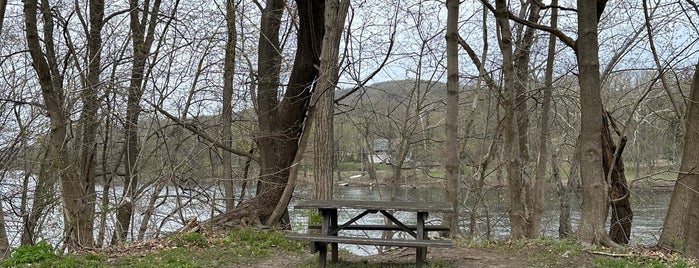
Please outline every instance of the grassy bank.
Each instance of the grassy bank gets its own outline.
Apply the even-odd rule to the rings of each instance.
[[[86,252],[61,256],[55,255],[53,247],[43,242],[31,247],[23,247],[13,250],[12,256],[2,262],[2,267],[287,267],[317,267],[317,256],[310,254],[307,243],[286,240],[282,231],[245,228],[222,232],[192,233],[181,235],[172,235],[160,240],[125,245],[92,252]],[[584,248],[571,239],[563,240],[536,239],[519,241],[456,241],[456,248],[444,249],[429,249],[427,267],[649,267],[671,267],[676,268],[697,267],[696,260],[685,258],[678,254],[647,248],[626,248],[614,251],[603,248]],[[393,249],[379,255],[369,256],[357,256],[345,251],[341,252],[341,262],[328,267],[414,267],[414,249]]]
[[[41,242],[35,246],[18,248],[14,250],[10,257],[2,262],[3,267],[237,267],[255,262],[277,254],[300,255],[306,244],[295,241],[286,240],[283,232],[250,228],[222,232],[201,234],[197,233],[189,233],[181,235],[171,235],[161,240],[130,244],[92,252],[85,252],[60,256],[56,255],[50,245]]]

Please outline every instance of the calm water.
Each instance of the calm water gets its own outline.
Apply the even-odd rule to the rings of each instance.
[[[631,244],[638,244],[649,245],[657,243],[671,194],[670,190],[663,189],[654,191],[650,190],[634,191],[631,202],[634,212],[631,239]],[[392,200],[409,201],[444,201],[442,189],[426,188],[411,188],[407,187],[393,188],[383,188],[381,192],[375,187],[349,187],[337,187],[333,199],[360,200]],[[507,199],[505,191],[488,191],[485,201],[490,210],[491,232],[493,238],[505,238],[509,233],[509,221],[507,213]],[[559,204],[558,198],[554,192],[546,196],[545,209],[542,221],[542,229],[545,236],[554,239],[558,237]],[[304,232],[307,225],[306,218],[308,210],[291,210],[294,231]],[[377,252],[376,248],[372,246],[341,245],[340,247],[348,250],[356,254],[373,254]],[[579,211],[580,201],[576,198],[572,205],[571,220],[575,231],[580,216]],[[359,222],[363,224],[383,224],[382,215],[370,214]],[[468,220],[467,215],[472,204],[468,199],[466,204],[470,208],[462,207],[462,232],[468,232]],[[345,235],[354,235],[358,236],[367,235],[374,237],[380,236],[380,232],[343,231]],[[414,213],[397,213],[398,218],[414,225],[415,219]],[[339,213],[340,222],[346,221],[360,211],[349,211]],[[482,211],[479,211],[479,230],[485,230],[485,217]],[[441,215],[430,215],[430,222],[439,223]],[[292,208],[294,202],[299,202],[292,199]]]

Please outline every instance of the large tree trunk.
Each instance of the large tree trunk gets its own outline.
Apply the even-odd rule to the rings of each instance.
[[[699,213],[697,207],[699,203],[699,194],[696,193],[699,188],[699,175],[696,170],[699,168],[699,104],[699,71],[699,63],[695,66],[695,71],[692,83],[692,89],[685,119],[685,128],[686,132],[684,142],[683,154],[680,168],[672,195],[660,238],[659,245],[666,248],[670,248],[686,252],[695,257],[699,257],[699,231],[697,231],[696,224],[699,219]]]
[[[511,230],[511,238],[516,239],[520,239],[526,236],[528,213],[526,206],[526,186],[523,180],[522,173],[522,161],[520,151],[518,130],[519,130],[518,112],[515,104],[516,98],[516,94],[514,85],[516,77],[513,61],[512,43],[513,41],[511,28],[508,17],[507,0],[496,0],[496,18],[500,35],[499,45],[503,56],[504,94],[503,105],[506,113],[505,120],[504,145],[506,166],[508,179],[509,215]]]
[[[224,225],[267,222],[281,198],[290,174],[290,170],[299,147],[299,143],[310,97],[312,85],[317,76],[324,29],[324,1],[296,1],[299,19],[295,60],[284,96],[280,102],[278,98],[281,60],[279,37],[280,24],[286,1],[270,0],[262,11],[258,49],[258,93],[256,98],[259,130],[256,141],[260,154],[260,178],[257,185],[257,195],[252,199],[245,201],[234,210],[212,218],[209,223],[216,225]]]
[[[684,144],[684,150],[680,172],[687,175],[685,178],[679,179],[676,184],[675,191],[678,189],[678,185],[686,190],[691,197],[688,204],[686,213],[688,214],[684,220],[684,225],[685,231],[683,236],[685,245],[684,252],[689,255],[695,258],[699,258],[699,228],[695,227],[699,219],[699,192],[699,176],[696,171],[699,166],[699,71],[699,64],[696,65],[692,85],[692,91],[690,97],[689,105],[685,119],[685,126],[686,132]],[[676,200],[674,190],[672,200]],[[684,181],[688,185],[681,185]],[[671,206],[676,204],[670,203]],[[667,223],[668,219],[664,222]]]
[[[459,221],[460,200],[459,169],[459,151],[455,148],[460,148],[458,138],[458,110],[459,88],[458,59],[458,28],[459,0],[447,0],[447,7],[448,11],[447,18],[447,32],[446,36],[447,46],[447,96],[446,100],[447,108],[447,112],[445,125],[446,143],[446,173],[445,196],[446,201],[450,203],[454,212],[450,214],[445,215],[445,220],[450,229],[450,236],[455,237],[460,236]]]
[[[579,76],[581,119],[580,168],[582,192],[581,220],[577,231],[579,242],[583,244],[613,244],[605,232],[605,222],[608,202],[606,185],[602,168],[602,119],[603,115],[600,91],[601,85],[599,69],[598,42],[598,19],[602,12],[597,6],[605,0],[598,0],[594,2],[582,0],[578,0],[578,36],[576,54],[579,71]]]
[[[335,88],[337,84],[339,68],[338,64],[340,39],[343,31],[345,19],[349,6],[349,0],[328,0],[325,5],[324,20],[325,33],[323,38],[319,73],[312,99],[311,107],[314,111],[315,128],[314,145],[314,178],[315,184],[314,199],[332,199],[334,154],[334,128],[333,121]]]
[[[38,4],[36,0],[27,0],[24,4],[26,38],[34,69],[38,77],[44,103],[50,120],[49,147],[47,154],[48,158],[48,167],[42,169],[37,187],[38,191],[41,184],[42,195],[48,195],[50,184],[46,176],[58,177],[60,182],[64,221],[64,232],[66,244],[70,250],[82,247],[92,247],[92,222],[87,222],[82,216],[95,214],[89,211],[94,202],[90,203],[88,194],[82,189],[88,189],[90,182],[79,179],[75,168],[70,165],[71,157],[67,143],[67,138],[69,116],[64,103],[63,80],[62,74],[59,70],[53,39],[53,30],[54,26],[51,15],[51,8],[47,0],[42,0],[40,5],[43,21],[43,40],[45,52],[42,48],[38,32],[37,13]],[[40,196],[38,200],[44,200],[34,204],[40,207],[47,205],[41,202],[51,198],[48,196]],[[38,219],[37,214],[32,213],[36,217],[29,222],[35,224]],[[86,234],[83,230],[90,230]]]
[[[237,34],[235,22],[236,15],[235,12],[235,4],[233,0],[226,0],[226,12],[227,40],[225,50],[224,69],[223,80],[224,78],[223,89],[221,122],[222,120],[222,143],[228,147],[232,147],[232,113],[233,80],[234,78],[236,52],[235,48],[237,40]],[[232,153],[222,150],[222,166],[225,207],[227,212],[234,209],[234,190],[232,166]]]

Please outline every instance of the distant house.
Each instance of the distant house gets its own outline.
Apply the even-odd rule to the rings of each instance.
[[[369,158],[372,163],[390,163],[391,149],[390,151],[391,145],[390,140],[384,138],[374,139],[372,148],[371,157]]]

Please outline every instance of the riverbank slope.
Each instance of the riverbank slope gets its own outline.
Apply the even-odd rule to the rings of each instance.
[[[165,238],[60,256],[56,255],[51,247],[44,243],[40,246],[35,246],[15,249],[12,256],[2,262],[4,267],[287,267],[316,267],[316,256],[310,253],[308,244],[284,239],[284,231],[252,228],[223,231],[170,235]],[[583,248],[572,240],[558,240],[537,239],[520,241],[457,241],[455,248],[445,249],[429,249],[427,267],[693,267],[697,266],[696,260],[685,258],[678,254],[647,247],[633,247],[614,251],[604,248]],[[411,249],[392,249],[378,255],[366,256],[358,256],[345,252],[341,252],[341,262],[330,267],[414,267],[415,252]]]

